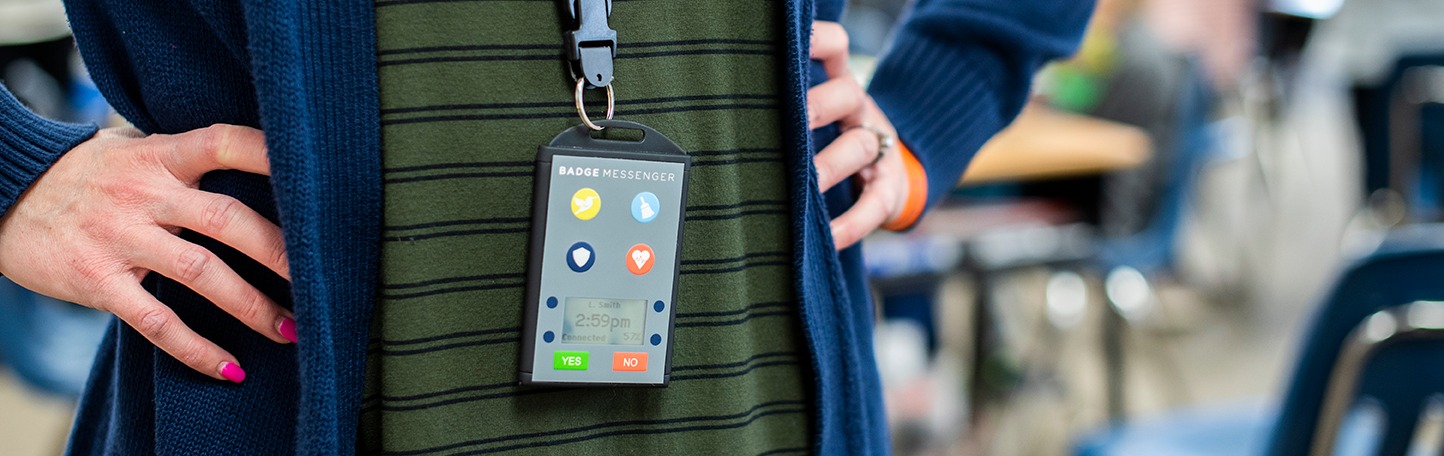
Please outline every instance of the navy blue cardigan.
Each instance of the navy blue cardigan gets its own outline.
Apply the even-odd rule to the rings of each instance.
[[[283,226],[293,279],[289,284],[227,247],[189,233],[184,236],[215,250],[245,277],[285,306],[294,304],[301,344],[293,348],[268,342],[176,283],[152,276],[145,284],[196,330],[234,353],[250,373],[246,382],[236,386],[197,375],[159,351],[122,324],[112,324],[79,411],[70,449],[74,454],[320,454],[353,453],[369,325],[374,304],[381,219],[378,91],[375,67],[374,0],[281,1],[70,0],[66,5],[85,61],[106,98],[132,123],[147,133],[177,133],[224,122],[265,129],[273,174],[271,180],[233,172],[210,173],[201,188],[234,196]],[[1081,36],[1092,0],[918,0],[877,72],[870,91],[927,170],[932,204],[948,192],[976,150],[1020,111],[1033,72],[1047,60],[1069,54]],[[786,3],[785,72],[786,132],[789,136],[797,289],[815,376],[815,443],[820,454],[886,453],[889,446],[871,340],[872,315],[857,248],[834,253],[827,220],[851,203],[848,188],[819,195],[810,156],[835,136],[835,128],[808,132],[805,105],[806,88],[825,79],[820,68],[807,57],[811,21],[839,19],[843,0],[791,0]],[[58,124],[35,116],[0,89],[0,212],[7,209],[60,155],[91,135],[95,127]]]

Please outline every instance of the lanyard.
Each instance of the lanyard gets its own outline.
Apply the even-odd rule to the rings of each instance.
[[[605,128],[592,122],[586,112],[583,97],[585,89],[605,88],[607,97],[606,119],[610,120],[614,113],[613,72],[617,46],[617,32],[609,27],[608,21],[613,9],[613,0],[562,0],[565,4],[563,11],[566,21],[563,42],[564,51],[569,60],[572,73],[577,80],[574,92],[575,105],[579,116],[586,125],[593,130],[601,130]]]
[[[571,126],[537,149],[527,291],[519,379],[522,384],[556,386],[666,386],[670,379],[674,325],[690,157],[678,145],[659,132],[641,123],[613,119],[613,65],[617,48],[616,32],[607,25],[613,0],[566,0],[564,44],[574,78],[576,110],[584,125]],[[586,114],[583,98],[586,89],[607,89],[607,120],[592,121]],[[593,134],[606,128],[641,132],[641,140],[622,139]]]

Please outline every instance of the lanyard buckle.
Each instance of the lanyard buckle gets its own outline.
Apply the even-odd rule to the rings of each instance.
[[[613,60],[616,56],[617,42],[616,31],[610,28],[608,20],[612,11],[612,0],[567,0],[568,7],[562,11],[570,16],[566,18],[575,26],[574,30],[567,31],[564,35],[564,45],[567,56],[572,63],[573,75],[585,80],[589,88],[609,87],[613,77]]]

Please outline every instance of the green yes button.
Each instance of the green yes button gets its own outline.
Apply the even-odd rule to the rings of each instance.
[[[587,370],[589,353],[580,351],[558,351],[554,353],[553,370]]]

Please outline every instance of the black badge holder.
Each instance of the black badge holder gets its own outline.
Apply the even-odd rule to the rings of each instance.
[[[520,376],[521,383],[575,386],[665,386],[670,378],[674,318],[690,157],[678,146],[648,126],[622,120],[597,121],[606,129],[633,129],[644,133],[640,142],[593,138],[589,127],[580,125],[564,131],[538,150]]]
[[[690,158],[679,146],[654,129],[635,122],[614,120],[613,62],[617,46],[617,33],[606,24],[612,12],[612,0],[563,0],[562,14],[568,22],[563,45],[576,80],[573,97],[582,124],[565,130],[537,150],[528,276],[519,375],[521,384],[561,386],[666,386],[670,378],[673,332]],[[585,112],[584,90],[606,89],[606,120],[592,121]],[[633,130],[642,133],[639,141],[595,137],[603,130]]]

